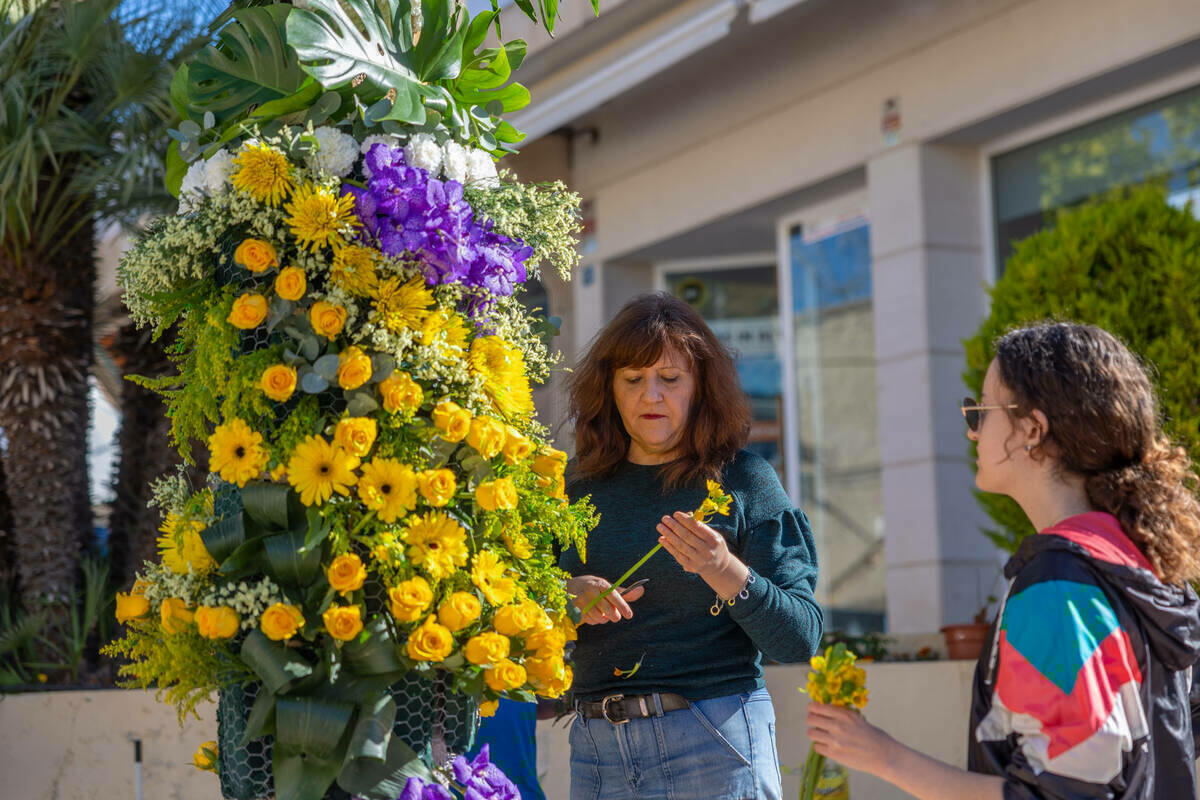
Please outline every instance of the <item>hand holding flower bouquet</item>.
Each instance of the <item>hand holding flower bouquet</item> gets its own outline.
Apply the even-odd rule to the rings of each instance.
[[[861,710],[867,704],[868,692],[865,686],[866,672],[856,665],[857,656],[842,643],[826,648],[825,654],[812,657],[806,685],[798,690],[807,694],[813,702]],[[812,800],[825,765],[826,757],[818,753],[811,745],[801,780],[799,800]]]

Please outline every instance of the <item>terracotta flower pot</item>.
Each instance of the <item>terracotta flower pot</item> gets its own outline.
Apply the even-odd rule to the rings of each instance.
[[[968,659],[973,660],[978,658],[990,632],[991,627],[990,623],[970,623],[944,626],[941,631],[945,639],[949,659]]]

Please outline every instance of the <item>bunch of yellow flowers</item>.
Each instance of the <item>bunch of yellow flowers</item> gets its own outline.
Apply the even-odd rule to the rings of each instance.
[[[862,709],[867,704],[868,692],[865,686],[866,672],[856,665],[857,656],[840,643],[826,648],[824,655],[814,656],[810,662],[810,670],[806,685],[801,691],[809,695],[814,701],[830,705]]]

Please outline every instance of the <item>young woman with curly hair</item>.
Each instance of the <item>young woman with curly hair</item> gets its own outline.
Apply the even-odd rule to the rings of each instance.
[[[1195,748],[1189,698],[1193,665],[1200,656],[1200,603],[1188,582],[1200,579],[1200,506],[1196,494],[1197,480],[1185,451],[1164,437],[1150,380],[1135,356],[1111,334],[1092,326],[1057,322],[1015,330],[998,339],[979,402],[968,399],[962,409],[978,453],[977,488],[1009,496],[1019,504],[1040,534],[1026,538],[1004,569],[1010,583],[990,640],[976,668],[970,728],[968,773],[903,746],[853,712],[812,703],[807,730],[818,751],[853,768],[876,774],[920,798],[1131,798],[1161,800],[1196,797]]]
[[[751,416],[731,358],[695,310],[668,294],[652,294],[630,301],[600,333],[573,377],[570,394],[578,458],[569,465],[567,492],[573,498],[590,495],[602,519],[588,539],[586,565],[574,549],[563,554],[559,564],[573,576],[567,588],[582,609],[658,542],[667,550],[651,558],[636,574],[648,584],[606,596],[584,616],[574,657],[574,696],[578,713],[571,732],[571,800],[633,800],[650,797],[677,800],[777,800],[781,793],[772,701],[763,685],[762,655],[784,663],[808,660],[821,640],[821,611],[812,597],[817,571],[813,534],[803,513],[793,507],[769,463],[744,450]],[[718,480],[732,499],[730,514],[700,524],[689,514],[707,495],[706,480]]]

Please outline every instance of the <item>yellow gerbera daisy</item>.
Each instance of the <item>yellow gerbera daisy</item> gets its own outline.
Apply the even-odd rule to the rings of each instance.
[[[234,170],[231,178],[233,186],[250,194],[255,200],[266,203],[274,207],[294,189],[294,184],[290,175],[290,166],[285,156],[278,150],[265,143],[246,143],[233,160]]]
[[[450,576],[457,568],[466,564],[468,553],[466,546],[466,533],[460,524],[444,512],[436,511],[410,518],[401,537],[408,546],[407,556],[413,564],[423,569],[431,578],[438,580]]]
[[[307,506],[324,504],[335,492],[348,497],[350,487],[358,480],[352,471],[359,466],[360,459],[334,446],[320,436],[314,435],[297,445],[287,466],[287,477],[290,483],[300,494],[302,503]]]
[[[497,336],[484,336],[475,339],[470,348],[469,359],[470,368],[485,379],[484,390],[499,412],[507,417],[527,416],[533,413],[534,408],[530,386],[521,352]]]
[[[236,418],[230,422],[217,427],[208,441],[210,452],[210,471],[217,473],[226,481],[244,487],[247,482],[261,473],[269,461],[269,454],[263,446],[263,437],[248,426],[243,420]]]
[[[291,200],[284,208],[288,215],[286,221],[301,248],[307,247],[313,253],[323,246],[339,246],[344,242],[343,233],[360,225],[353,213],[354,199],[350,194],[337,196],[333,190],[312,184],[307,184],[295,191]]]
[[[392,523],[417,506],[417,478],[413,468],[394,459],[378,458],[362,466],[362,474],[357,485],[358,495],[367,507],[376,511],[379,519],[386,523]]]
[[[516,584],[512,579],[504,576],[506,566],[497,555],[490,551],[484,550],[476,554],[471,573],[471,580],[484,594],[489,603],[499,606],[509,603],[513,600],[516,592]]]
[[[157,539],[162,564],[176,574],[187,574],[190,568],[196,572],[204,572],[216,566],[216,562],[212,558],[204,546],[200,533],[205,527],[203,522],[196,520],[183,521],[179,515],[171,511],[159,529],[164,534]]]
[[[370,248],[359,245],[346,245],[338,248],[334,255],[330,273],[334,284],[357,296],[369,296],[377,286],[378,280],[374,265],[375,251]]]
[[[382,317],[385,327],[394,332],[398,332],[406,328],[421,330],[429,309],[434,303],[432,292],[426,287],[423,276],[417,275],[401,285],[398,278],[390,278],[381,282],[376,290],[374,306],[377,314]]]

